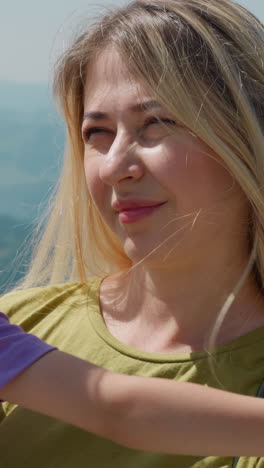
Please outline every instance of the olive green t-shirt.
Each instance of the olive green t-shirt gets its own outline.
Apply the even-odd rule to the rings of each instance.
[[[132,375],[165,378],[199,383],[217,387],[221,384],[226,390],[251,395],[255,395],[264,377],[264,326],[217,349],[214,359],[214,368],[218,379],[213,376],[207,352],[165,354],[145,352],[126,345],[112,336],[106,327],[100,312],[98,292],[101,279],[94,279],[85,284],[71,283],[10,293],[0,299],[0,310],[8,315],[12,323],[19,324],[26,330],[64,351],[116,372]],[[192,468],[231,468],[233,460],[229,457],[201,457],[197,457],[157,454],[129,449],[71,426],[31,411],[6,403],[0,406],[0,468]],[[264,468],[264,440],[263,442],[263,458],[240,458],[237,468]],[[230,437],[236,437],[236,434],[230,433]]]

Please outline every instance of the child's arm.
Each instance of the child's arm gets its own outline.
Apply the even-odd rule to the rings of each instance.
[[[261,399],[238,395],[190,383],[181,383],[163,379],[138,377],[115,374],[59,351],[52,351],[40,359],[0,390],[0,397],[28,408],[70,423],[131,448],[157,452],[163,452],[177,454],[233,456],[237,455],[264,456],[263,428],[264,424],[264,403]]]

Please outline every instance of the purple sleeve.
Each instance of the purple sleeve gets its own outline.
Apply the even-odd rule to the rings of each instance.
[[[57,348],[49,345],[42,341],[34,335],[24,332],[22,328],[16,325],[11,325],[6,315],[0,312],[0,388],[1,388],[38,359],[45,354]]]

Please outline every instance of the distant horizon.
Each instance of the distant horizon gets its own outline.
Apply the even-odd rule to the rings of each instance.
[[[14,79],[10,79],[0,78],[0,86],[3,85],[11,85],[13,84],[19,86],[28,86],[39,87],[43,87],[47,88],[50,84],[50,82],[46,81],[37,81],[33,82],[29,81],[17,81]]]

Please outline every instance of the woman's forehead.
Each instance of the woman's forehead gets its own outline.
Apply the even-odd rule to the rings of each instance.
[[[125,61],[115,49],[106,49],[95,58],[87,71],[84,89],[84,101],[85,107],[98,103],[103,103],[112,99],[117,100],[127,100],[129,106],[135,105],[144,105],[144,102],[156,100],[154,94],[143,80],[141,80],[130,70]]]
[[[90,86],[88,85],[94,84],[96,78],[104,77],[112,82],[122,75],[122,77],[129,79],[131,72],[125,60],[117,50],[113,47],[109,47],[104,49],[96,54],[89,65],[86,71],[86,75],[85,86]]]

